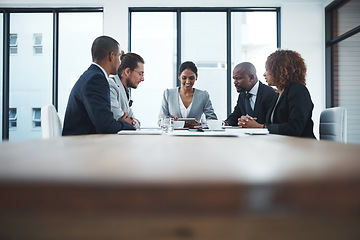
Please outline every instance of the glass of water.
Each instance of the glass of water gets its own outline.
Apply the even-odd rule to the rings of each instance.
[[[173,128],[174,118],[170,117],[165,117],[167,118],[162,118],[161,121],[161,125],[162,131],[166,133],[174,131],[173,130]]]

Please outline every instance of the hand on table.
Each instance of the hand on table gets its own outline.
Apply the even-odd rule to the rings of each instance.
[[[243,114],[238,120],[238,124],[240,128],[263,128],[263,125],[256,122],[257,118],[254,118],[248,115],[244,116]]]

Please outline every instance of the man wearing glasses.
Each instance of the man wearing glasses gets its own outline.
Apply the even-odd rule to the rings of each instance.
[[[118,69],[117,75],[112,76],[108,79],[110,87],[111,106],[111,110],[113,113],[115,119],[121,121],[125,121],[130,120],[132,125],[137,128],[140,128],[140,123],[134,116],[133,112],[131,108],[133,102],[130,95],[130,88],[136,89],[141,82],[144,81],[144,61],[142,57],[135,53],[129,53],[125,54],[122,50],[121,58],[121,63]]]
[[[116,133],[121,130],[135,130],[133,126],[129,122],[123,121],[118,121],[114,119],[110,107],[110,93],[109,84],[107,79],[110,74],[116,74],[120,63],[120,54],[119,43],[113,38],[106,36],[100,36],[94,40],[91,50],[93,62],[89,68],[83,73],[75,84],[70,94],[64,120],[64,124],[62,136],[70,135],[103,134]]]

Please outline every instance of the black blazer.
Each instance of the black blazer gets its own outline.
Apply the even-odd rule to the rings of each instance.
[[[315,138],[313,131],[312,111],[314,106],[311,99],[310,94],[308,90],[305,85],[298,83],[294,83],[282,93],[278,102],[275,108],[273,119],[273,123],[270,123],[270,119],[273,107],[268,113],[267,120],[267,127],[270,133],[277,134],[311,138]]]
[[[256,98],[254,109],[254,116],[251,117],[257,117],[257,122],[263,125],[266,121],[266,116],[269,110],[273,107],[278,96],[278,93],[275,92],[273,88],[266,85],[259,81],[259,86]],[[242,115],[246,115],[245,101],[246,93],[241,91],[238,98],[237,104],[234,109],[233,113],[231,113],[225,121],[232,126],[238,126],[238,120]]]
[[[128,130],[134,130],[133,126],[125,122],[116,121],[113,117],[110,107],[110,90],[108,82],[102,70],[96,65],[92,64],[81,76],[74,86],[70,94],[64,120],[63,132],[62,133],[63,136],[70,135],[99,134],[103,134],[116,133],[121,130],[127,129]]]

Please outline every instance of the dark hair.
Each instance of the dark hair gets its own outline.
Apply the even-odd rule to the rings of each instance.
[[[184,70],[188,69],[194,72],[197,77],[198,75],[198,70],[196,66],[193,62],[189,61],[185,61],[187,62],[183,62],[180,66],[179,69],[179,76]]]
[[[108,36],[100,36],[95,39],[92,45],[91,50],[92,58],[93,62],[96,62],[102,60],[112,52],[117,53],[118,53],[119,49],[119,43],[114,39]]]
[[[140,62],[144,64],[144,59],[139,55],[135,53],[131,53],[131,52],[124,54],[123,50],[122,52],[121,50],[121,57],[120,55],[121,63],[118,69],[118,74],[121,75],[122,71],[128,68],[133,71],[134,69],[138,67],[138,63]]]
[[[276,86],[281,89],[285,89],[294,83],[300,83],[304,85],[306,84],[306,66],[304,60],[298,52],[290,50],[278,50],[268,56],[265,66],[267,71],[271,74],[275,85]]]

